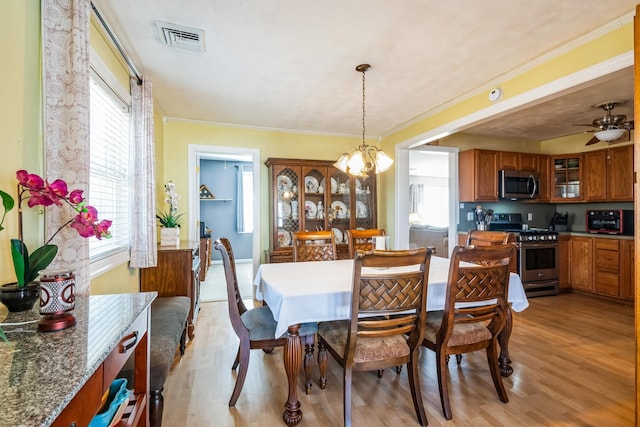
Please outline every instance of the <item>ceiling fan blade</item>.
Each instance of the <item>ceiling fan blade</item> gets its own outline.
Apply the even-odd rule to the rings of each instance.
[[[596,137],[595,136],[589,140],[585,145],[586,146],[594,144],[600,142],[600,140]]]

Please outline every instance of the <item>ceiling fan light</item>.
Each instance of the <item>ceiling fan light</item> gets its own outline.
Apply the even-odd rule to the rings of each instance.
[[[624,129],[610,129],[597,132],[594,135],[598,140],[608,142],[614,141],[622,137],[626,130]]]
[[[393,163],[393,160],[383,152],[384,151],[378,150],[376,156],[375,162],[376,168],[376,173],[380,173],[385,171],[389,169]]]

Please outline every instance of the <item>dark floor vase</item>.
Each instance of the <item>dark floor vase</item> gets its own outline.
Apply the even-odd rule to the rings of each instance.
[[[0,300],[7,308],[11,312],[19,312],[32,309],[35,304],[39,299],[39,283],[30,283],[21,288],[17,287],[16,283],[9,283],[0,286]]]

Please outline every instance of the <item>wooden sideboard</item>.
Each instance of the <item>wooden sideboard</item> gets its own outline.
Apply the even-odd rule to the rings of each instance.
[[[0,305],[0,319],[10,341],[10,345],[0,344],[0,427],[11,427],[19,425],[40,426],[87,426],[102,405],[102,398],[129,357],[134,357],[135,369],[134,384],[127,384],[127,389],[133,389],[123,418],[117,426],[148,426],[149,366],[150,343],[149,334],[150,305],[155,297],[155,292],[89,296],[77,296],[73,313],[77,322],[75,326],[56,332],[38,332],[36,322],[41,318],[37,309],[18,313],[9,313]]]
[[[193,339],[195,325],[200,307],[200,271],[201,265],[200,254],[200,241],[181,241],[178,247],[158,246],[158,258],[156,267],[142,268],[140,275],[140,285],[141,291],[157,291],[158,297],[179,296],[188,296],[191,300],[191,306],[188,318],[188,333],[189,339]]]

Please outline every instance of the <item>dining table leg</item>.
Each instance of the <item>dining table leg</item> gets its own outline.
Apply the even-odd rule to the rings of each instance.
[[[510,307],[507,307],[507,315],[506,322],[505,326],[498,336],[498,340],[500,347],[499,364],[501,375],[504,377],[508,377],[513,374],[513,369],[511,366],[511,359],[509,358],[509,354],[508,345],[513,325],[512,312]]]
[[[302,351],[301,340],[298,331],[302,324],[295,324],[288,327],[288,330],[283,355],[285,371],[288,379],[288,397],[283,415],[283,419],[288,426],[296,426],[302,419],[302,412],[300,408],[300,403],[297,396],[297,387],[298,373],[300,369],[302,361]]]

